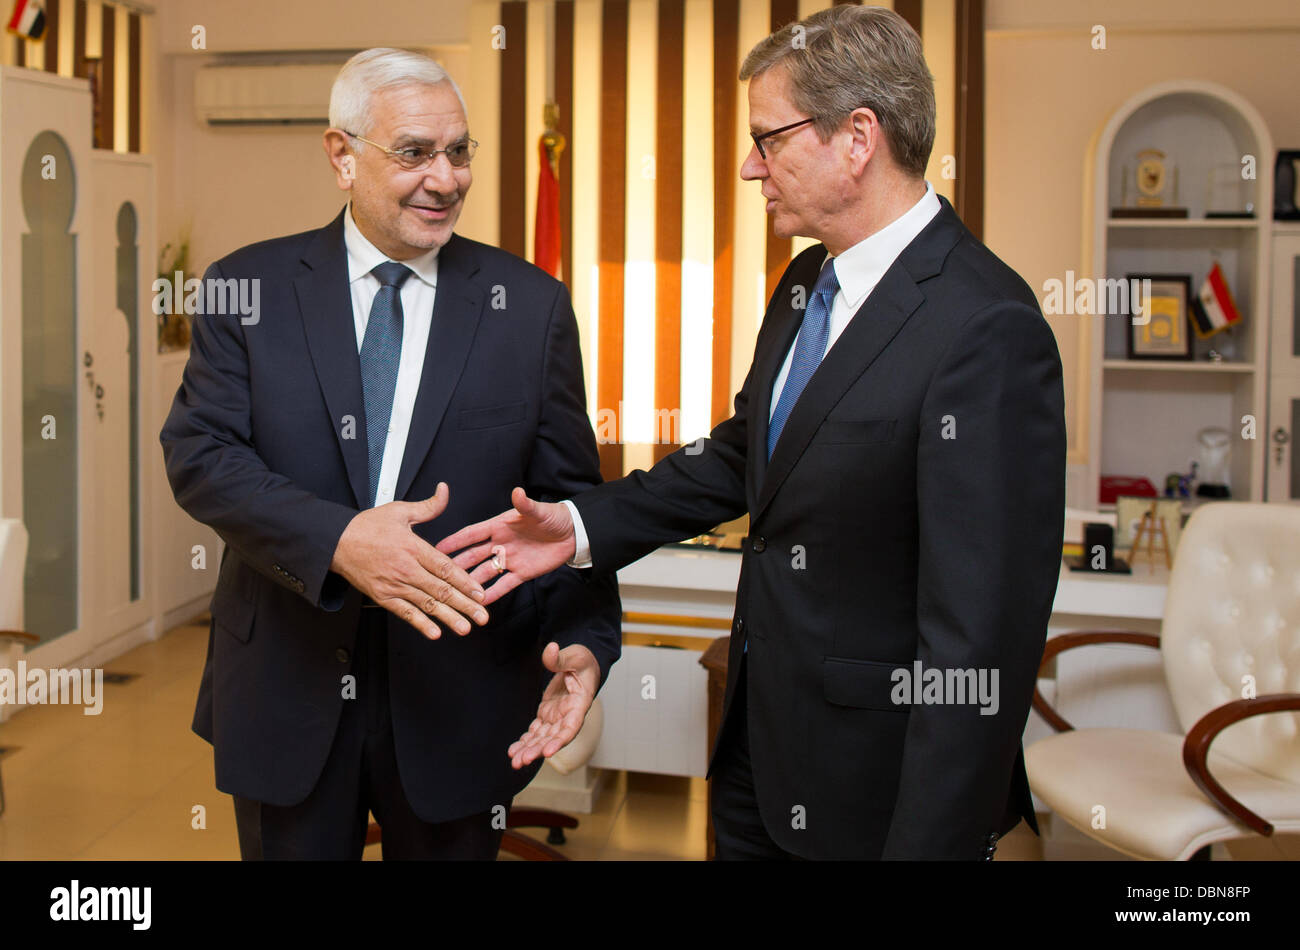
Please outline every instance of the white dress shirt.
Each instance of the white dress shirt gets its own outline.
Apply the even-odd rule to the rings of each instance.
[[[925,195],[906,213],[882,229],[833,258],[833,266],[840,288],[832,300],[826,353],[830,350],[883,275],[907,247],[940,211],[941,205],[931,185],[927,181]],[[792,363],[794,348],[793,342],[773,386],[769,407],[769,422],[773,415]]]
[[[908,246],[941,210],[941,205],[931,185],[927,181],[925,194],[914,206],[897,219],[833,259],[833,265],[840,287],[832,301],[826,353],[831,348],[888,269]],[[562,503],[568,508],[574,524],[576,547],[574,557],[567,563],[572,567],[583,568],[591,566],[590,546],[585,528],[575,506],[567,500]],[[793,341],[774,383],[769,404],[769,421],[772,416],[789,373],[794,349]]]
[[[438,247],[416,258],[398,262],[410,268],[414,273],[401,284],[400,295],[403,313],[403,328],[398,373],[375,501],[376,506],[393,501],[424,363],[436,292]],[[362,234],[353,219],[350,205],[343,221],[357,349],[360,354],[373,300],[381,285],[378,278],[371,272],[376,266],[390,260]]]

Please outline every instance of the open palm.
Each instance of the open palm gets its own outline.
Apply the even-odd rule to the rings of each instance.
[[[598,689],[600,673],[598,663],[589,649],[581,644],[571,645],[562,650],[552,641],[544,650],[542,660],[545,667],[556,673],[544,693],[536,716],[525,733],[506,750],[515,769],[528,765],[540,756],[550,757],[574,739],[580,730]]]

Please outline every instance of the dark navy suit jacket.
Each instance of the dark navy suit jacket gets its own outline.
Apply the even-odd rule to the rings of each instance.
[[[1035,822],[1020,746],[1059,576],[1063,528],[1066,443],[1062,369],[1054,336],[1026,283],[970,234],[945,199],[940,212],[893,263],[825,357],[789,416],[769,462],[766,451],[771,389],[804,315],[792,302],[807,298],[827,251],[818,244],[792,261],[767,308],[749,375],[735,401],[735,413],[697,447],[677,451],[650,469],[600,486],[574,499],[589,537],[594,571],[613,571],[653,549],[749,512],[751,529],[744,550],[731,642],[723,730],[725,736],[740,671],[747,669],[747,712],[753,780],[764,826],[779,846],[804,858],[978,858],[990,856],[994,840],[1022,818]],[[954,684],[939,702],[898,702],[899,670],[913,675],[917,661]],[[955,688],[982,674],[987,687],[997,672],[997,711]]]
[[[189,361],[161,436],[168,478],[178,503],[196,520],[212,527],[227,544],[214,594],[209,645],[194,721],[194,730],[214,745],[218,789],[282,807],[302,802],[317,782],[336,732],[363,596],[329,568],[340,535],[369,497],[365,415],[341,214],[325,228],[244,247],[212,265],[207,279],[260,279],[261,314],[246,325],[237,314],[195,316]],[[563,499],[600,482],[595,440],[588,420],[576,322],[565,287],[538,268],[500,250],[454,235],[440,251],[436,295],[425,361],[396,489],[397,500],[425,500],[442,480],[450,486],[450,505],[440,517],[413,530],[430,543],[509,507],[511,487],[522,484],[533,498]],[[600,662],[602,681],[620,652],[620,606],[615,579],[566,568],[522,586],[490,607],[490,623],[462,638],[450,630],[433,642],[396,617],[386,613],[394,743],[405,792],[415,812],[426,822],[444,821],[489,809],[522,789],[541,764],[513,771],[505,749],[528,728],[550,675],[539,662],[545,643],[585,644]]]

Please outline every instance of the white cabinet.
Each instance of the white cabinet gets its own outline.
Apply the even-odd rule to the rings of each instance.
[[[21,519],[30,535],[22,589],[24,625],[43,639],[34,661],[46,666],[96,665],[154,633],[159,612],[152,516],[165,486],[149,463],[159,456],[155,407],[156,333],[150,293],[156,258],[153,159],[91,148],[91,102],[88,83],[26,68],[0,67],[0,342],[0,517]]]

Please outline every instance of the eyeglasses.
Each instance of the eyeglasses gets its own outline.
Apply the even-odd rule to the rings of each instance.
[[[472,159],[478,146],[476,141],[468,136],[444,148],[423,148],[416,146],[410,146],[398,149],[390,148],[350,132],[343,130],[348,135],[379,149],[395,160],[400,167],[407,171],[421,171],[431,166],[440,152],[445,154],[450,165],[455,168],[467,167]]]
[[[812,117],[766,132],[760,135],[750,132],[752,139],[762,159],[766,160],[766,153],[762,143],[764,139],[786,132],[807,124],[817,121],[817,117]]]

